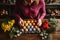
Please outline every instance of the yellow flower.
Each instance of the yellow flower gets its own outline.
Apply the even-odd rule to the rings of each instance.
[[[9,20],[7,24],[2,23],[2,25],[1,26],[4,31],[4,32],[9,31],[10,31],[13,26],[15,22],[15,20],[11,20],[10,22]]]
[[[9,31],[11,30],[12,26],[7,24],[3,26],[2,25],[2,30],[3,28],[4,32]]]
[[[6,29],[4,29],[4,32],[6,32]]]
[[[7,25],[5,25],[6,29],[7,29],[11,28]]]
[[[15,20],[11,20],[12,23],[15,23]]]
[[[9,26],[10,24],[12,27],[15,22],[15,20],[10,20],[12,21],[8,21]]]
[[[13,23],[9,24],[12,26],[13,26]]]
[[[9,22],[8,20],[8,24],[11,24],[10,20]]]
[[[2,26],[4,26],[4,23],[2,23]]]
[[[13,26],[6,25],[6,30],[10,31],[12,27]]]

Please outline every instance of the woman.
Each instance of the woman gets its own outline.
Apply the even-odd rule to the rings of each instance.
[[[38,24],[40,26],[41,26],[43,18],[45,17],[46,13],[45,7],[45,3],[44,0],[16,0],[16,2],[14,12],[15,17],[17,18],[20,26],[24,26],[24,21],[23,23],[24,20],[22,19],[37,19],[38,21],[37,25]]]

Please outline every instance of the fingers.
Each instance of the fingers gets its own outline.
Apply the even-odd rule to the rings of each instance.
[[[20,25],[23,26],[24,26],[24,22],[20,22]]]
[[[37,25],[40,26],[43,24],[40,22],[39,21]]]
[[[38,19],[38,21],[37,25],[40,26],[42,25],[42,23],[41,19]]]
[[[24,26],[24,23],[22,19],[19,20],[19,25],[22,26]]]

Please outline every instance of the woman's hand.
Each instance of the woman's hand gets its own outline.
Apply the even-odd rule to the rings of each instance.
[[[38,21],[37,25],[40,26],[42,25],[42,20],[40,19],[38,19]]]
[[[24,26],[24,22],[23,19],[20,18],[19,23],[20,26]]]

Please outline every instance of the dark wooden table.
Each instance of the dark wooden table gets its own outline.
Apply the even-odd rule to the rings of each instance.
[[[0,40],[41,40],[40,36],[38,35],[40,34],[21,34],[21,36],[14,38],[10,39],[7,33],[0,33]],[[45,40],[47,40],[46,38]]]

